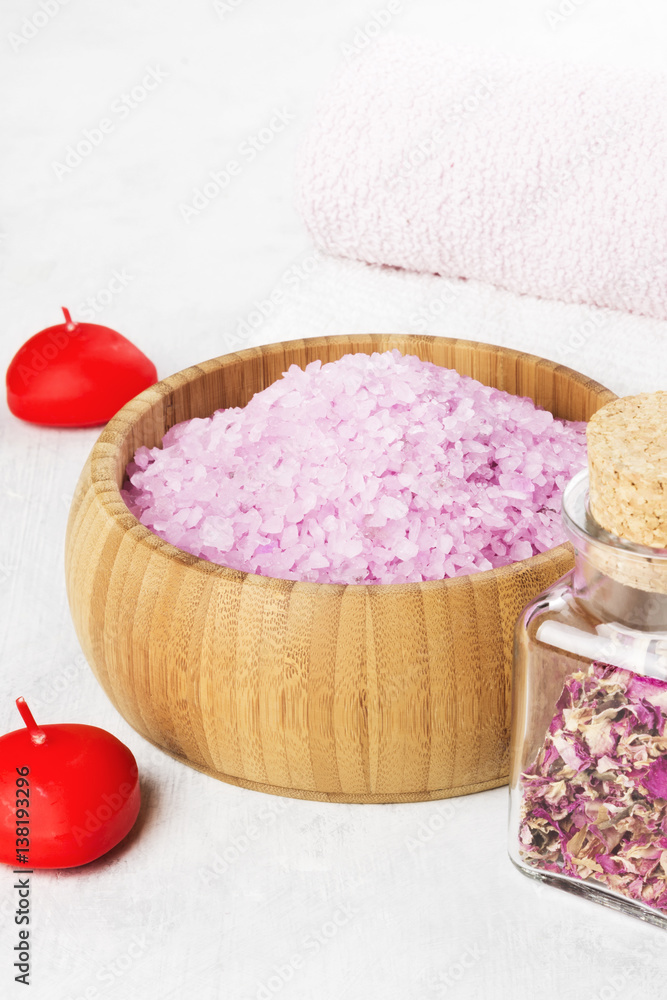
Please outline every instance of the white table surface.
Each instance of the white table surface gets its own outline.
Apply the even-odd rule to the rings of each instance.
[[[280,799],[224,785],[176,762],[147,745],[113,709],[82,658],[68,612],[63,577],[63,543],[68,506],[78,473],[98,432],[44,430],[14,420],[2,403],[0,415],[0,595],[0,732],[19,728],[13,698],[23,693],[41,722],[78,721],[106,727],[131,747],[140,765],[144,803],[136,828],[124,844],[86,869],[33,874],[32,998],[254,1000],[426,1000],[440,997],[587,1000],[655,1000],[667,996],[667,936],[656,928],[536,884],[516,873],[505,856],[506,788],[440,803],[359,806]],[[79,311],[92,296],[98,319],[131,337],[156,363],[161,376],[229,349],[255,301],[286,285],[285,271],[309,260],[313,249],[292,203],[294,154],[318,95],[381,0],[362,6],[350,0],[235,0],[186,4],[168,0],[43,0],[55,14],[24,44],[15,41],[25,19],[41,9],[37,0],[5,0],[0,15],[1,75],[10,97],[3,102],[0,238],[0,358],[3,368],[26,337],[58,321],[61,303]],[[404,1],[391,26],[454,41],[617,64],[661,67],[665,57],[662,0],[565,0],[566,17],[553,28],[546,17],[560,0]],[[667,324],[635,318],[624,348],[625,317],[608,311],[573,359],[567,339],[544,340],[540,318],[551,305],[471,286],[457,305],[456,333],[506,343],[565,361],[623,393],[667,386]],[[436,277],[413,287],[401,274],[323,260],[247,343],[354,329],[408,329],[415,307],[437,296]],[[295,118],[198,216],[186,224],[178,207],[271,118],[276,108]],[[13,875],[0,869],[0,996],[25,995],[13,981]],[[115,128],[83,163],[59,179],[52,166],[83,133],[110,115]],[[152,68],[167,75],[144,102],[123,117],[112,106]],[[127,285],[106,305],[104,292],[115,271],[125,272]],[[566,329],[581,318],[575,307],[552,306]]]

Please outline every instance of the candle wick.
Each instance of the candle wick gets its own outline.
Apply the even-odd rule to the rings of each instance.
[[[77,324],[74,320],[73,322],[71,315],[69,311],[66,307],[61,307],[61,308],[66,320],[66,327],[68,331],[72,331],[76,328]]]
[[[16,704],[23,720],[27,728],[32,742],[38,745],[44,743],[46,739],[46,734],[43,729],[37,726],[36,722],[28,706],[23,697],[16,698]]]

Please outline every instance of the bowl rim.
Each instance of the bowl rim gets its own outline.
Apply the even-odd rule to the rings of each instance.
[[[131,530],[136,542],[171,560],[175,559],[197,571],[215,576],[228,582],[250,582],[269,587],[299,588],[359,589],[391,588],[394,593],[419,592],[464,584],[472,578],[480,583],[507,579],[521,572],[544,567],[574,553],[569,541],[523,560],[472,574],[420,582],[342,584],[292,580],[239,570],[203,559],[169,543],[140,522],[125,504],[116,481],[117,436],[123,436],[149,410],[174,390],[229,364],[232,358],[236,364],[271,353],[282,353],[299,345],[319,346],[357,338],[381,338],[384,343],[393,339],[404,344],[407,339],[417,342],[444,342],[452,347],[472,350],[481,349],[515,360],[532,361],[553,372],[566,376],[590,392],[608,396],[605,403],[619,398],[613,392],[587,376],[559,363],[523,351],[484,342],[427,335],[391,333],[356,333],[295,339],[248,348],[212,358],[181,370],[153,384],[125,404],[108,422],[94,444],[89,456],[90,478],[96,497],[107,515],[125,531]],[[361,353],[350,344],[350,353]]]

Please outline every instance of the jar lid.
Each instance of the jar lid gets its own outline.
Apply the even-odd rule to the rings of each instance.
[[[601,408],[591,417],[587,428],[590,510],[596,521],[609,532],[632,543],[660,549],[667,547],[667,391],[659,391],[617,399]]]

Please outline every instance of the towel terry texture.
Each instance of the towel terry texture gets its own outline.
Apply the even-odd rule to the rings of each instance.
[[[667,319],[667,78],[642,72],[533,61],[506,54],[444,48],[427,40],[388,36],[347,67],[328,94],[303,144],[299,160],[298,201],[305,223],[320,249],[340,256],[447,276],[478,279],[516,292],[622,310]]]

